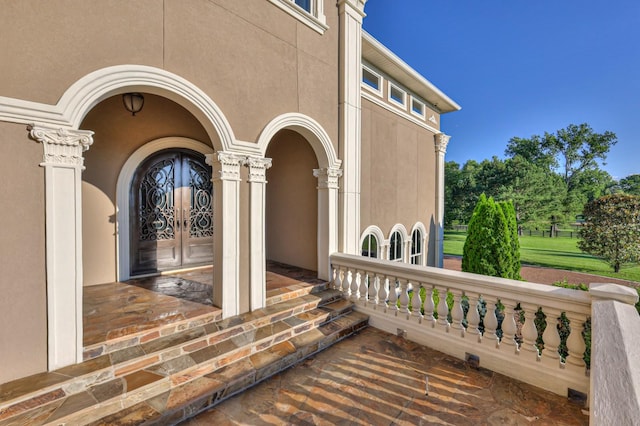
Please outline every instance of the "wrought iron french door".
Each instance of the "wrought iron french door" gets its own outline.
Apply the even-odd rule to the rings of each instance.
[[[130,210],[131,276],[202,264],[210,264],[213,260],[213,220],[211,170],[204,162],[204,155],[188,150],[166,150],[155,154],[143,162],[134,176],[130,193]]]

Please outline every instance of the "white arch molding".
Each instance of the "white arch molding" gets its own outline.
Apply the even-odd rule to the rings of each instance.
[[[421,267],[426,265],[427,251],[427,245],[428,234],[425,226],[423,223],[418,221],[413,225],[411,232],[411,241],[413,237],[413,233],[418,229],[421,233],[422,238],[421,241],[422,247],[422,252],[420,262]],[[409,261],[410,263],[410,258]]]
[[[327,133],[319,123],[310,117],[300,113],[287,113],[276,117],[267,124],[259,136],[257,145],[261,156],[265,156],[268,146],[279,131],[286,129],[294,131],[302,136],[312,146],[320,168],[313,171],[318,180],[318,196],[317,265],[318,278],[328,280],[331,276],[331,269],[329,258],[331,254],[338,251],[338,180],[342,173],[340,169],[341,162],[338,158],[330,138]]]
[[[399,223],[394,225],[391,229],[389,233],[389,237],[388,238],[389,244],[387,252],[387,259],[390,259],[390,250],[391,244],[390,246],[392,236],[396,231],[399,232],[402,238],[402,245],[403,243],[402,251],[403,255],[401,261],[407,263],[410,251],[410,237],[405,226]]]
[[[384,259],[384,255],[387,248],[387,243],[385,239],[382,231],[379,227],[374,225],[369,225],[362,233],[360,239],[359,246],[361,251],[365,238],[370,234],[372,234],[376,237],[378,246],[378,254],[377,258]]]
[[[126,280],[130,278],[130,224],[129,215],[130,205],[129,192],[132,180],[136,170],[143,161],[150,156],[159,151],[172,148],[178,149],[183,148],[198,152],[204,155],[211,154],[214,152],[212,147],[201,142],[193,139],[181,137],[167,137],[154,140],[147,143],[136,150],[127,160],[123,166],[118,177],[116,188],[116,209],[117,225],[116,235],[118,251],[117,256],[118,261],[117,270],[117,279],[120,281]]]
[[[10,98],[0,98],[0,119],[18,123],[31,124],[32,137],[45,145],[45,161],[41,164],[45,169],[45,195],[47,234],[46,239],[47,285],[48,289],[60,289],[57,293],[47,292],[49,335],[48,369],[54,370],[83,360],[82,336],[83,332],[82,311],[82,206],[81,187],[82,152],[89,148],[91,132],[78,129],[86,114],[102,100],[117,94],[135,91],[154,94],[170,99],[190,111],[206,131],[215,151],[228,152],[259,153],[257,146],[236,140],[230,125],[221,110],[203,91],[183,78],[162,69],[138,65],[118,65],[97,70],[79,79],[67,89],[56,105],[51,105]],[[237,259],[222,258],[222,251],[237,253],[238,239],[237,235],[224,239],[224,245],[215,253],[217,268],[231,278],[223,281],[218,300],[234,299],[223,307],[223,317],[236,315],[239,306],[235,297],[239,283]],[[223,218],[217,217],[223,229],[228,222],[235,227],[239,214],[238,181],[224,176],[220,179],[230,182],[219,193],[215,202],[225,206]],[[73,156],[69,148],[61,155],[47,156],[47,150],[73,146]],[[232,296],[222,298],[222,292]],[[82,142],[89,137],[89,143]],[[120,273],[125,269],[119,266]]]

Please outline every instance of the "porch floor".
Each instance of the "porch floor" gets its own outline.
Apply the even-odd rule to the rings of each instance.
[[[265,425],[288,424],[321,425],[547,425],[588,425],[589,417],[582,413],[582,406],[552,393],[487,370],[470,368],[466,363],[431,349],[370,327],[287,370],[185,422],[182,426],[227,425]],[[429,393],[425,396],[425,376],[429,377]]]
[[[204,267],[187,271],[129,280],[125,283],[118,282],[84,287],[83,312],[85,359],[102,354],[105,344],[126,346],[128,339],[151,333],[155,331],[161,333],[169,327],[188,327],[188,323],[198,321],[210,322],[221,319],[221,310],[212,305],[213,267]],[[324,282],[316,278],[316,272],[274,262],[268,260],[266,277],[267,295],[267,304],[281,301],[285,297],[295,297],[295,290],[301,289]]]

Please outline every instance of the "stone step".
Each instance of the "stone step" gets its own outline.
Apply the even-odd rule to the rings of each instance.
[[[76,424],[104,425],[123,424],[174,424],[187,419],[252,386],[294,365],[308,357],[357,332],[368,325],[368,316],[357,312],[350,312],[319,327],[308,331],[291,339],[277,344],[263,351],[241,359],[220,368],[203,373],[189,381],[183,383],[172,379],[172,387],[161,391],[143,400],[129,397],[111,414],[99,417],[104,411],[100,409],[87,410],[58,420]],[[150,388],[146,392],[151,393]]]
[[[28,419],[29,424],[37,424],[40,413],[51,421],[50,415],[55,412],[57,418],[70,410],[103,402],[104,395],[126,389],[129,393],[141,387],[147,389],[153,382],[158,387],[154,392],[164,389],[176,380],[191,380],[192,370],[216,368],[263,350],[321,325],[348,312],[352,305],[343,299],[337,299],[340,293],[333,290],[326,290],[316,294],[309,294],[272,305],[258,311],[184,330],[86,361],[80,364],[0,385],[0,425],[11,423],[20,419]],[[174,377],[170,380],[161,380],[162,374],[155,373],[154,369],[173,369],[186,354],[195,360],[195,365],[183,367],[188,371],[183,378]]]
[[[147,323],[139,330],[124,329],[117,336],[112,336],[105,341],[88,345],[83,348],[83,360],[87,361],[98,357],[149,342],[160,338],[221,320],[221,311],[217,310],[213,312],[207,312],[179,321],[173,321],[151,327]],[[328,283],[324,282],[312,283],[301,283],[297,281],[293,284],[267,291],[266,307],[297,298],[304,295],[321,293],[328,289]],[[141,327],[140,324],[133,327]]]

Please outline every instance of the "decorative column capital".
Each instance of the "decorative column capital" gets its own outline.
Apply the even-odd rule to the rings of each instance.
[[[244,161],[244,165],[249,168],[249,174],[248,181],[258,183],[267,183],[266,178],[266,170],[272,166],[272,158],[264,158],[248,156]]]
[[[88,150],[93,142],[93,132],[89,131],[60,128],[55,128],[30,124],[27,128],[32,139],[43,144],[44,149],[43,162],[39,165],[44,166],[52,165],[83,168],[84,159],[82,153]]]
[[[212,180],[217,180],[240,181],[240,167],[243,163],[245,159],[245,156],[227,152],[218,152],[211,155],[207,155],[205,158],[206,163],[215,168],[214,171]],[[215,165],[219,166],[216,171]]]
[[[339,185],[338,181],[342,174],[342,169],[331,168],[326,168],[314,169],[313,173],[316,178],[318,178],[318,189],[338,189]]]
[[[365,15],[364,10],[367,0],[338,0],[338,7],[339,7],[341,11],[345,5],[349,5],[351,9],[355,11],[363,18]]]
[[[444,154],[446,153],[446,149],[450,139],[450,136],[443,133],[438,133],[440,134],[435,135],[435,148],[437,153],[441,153]]]

